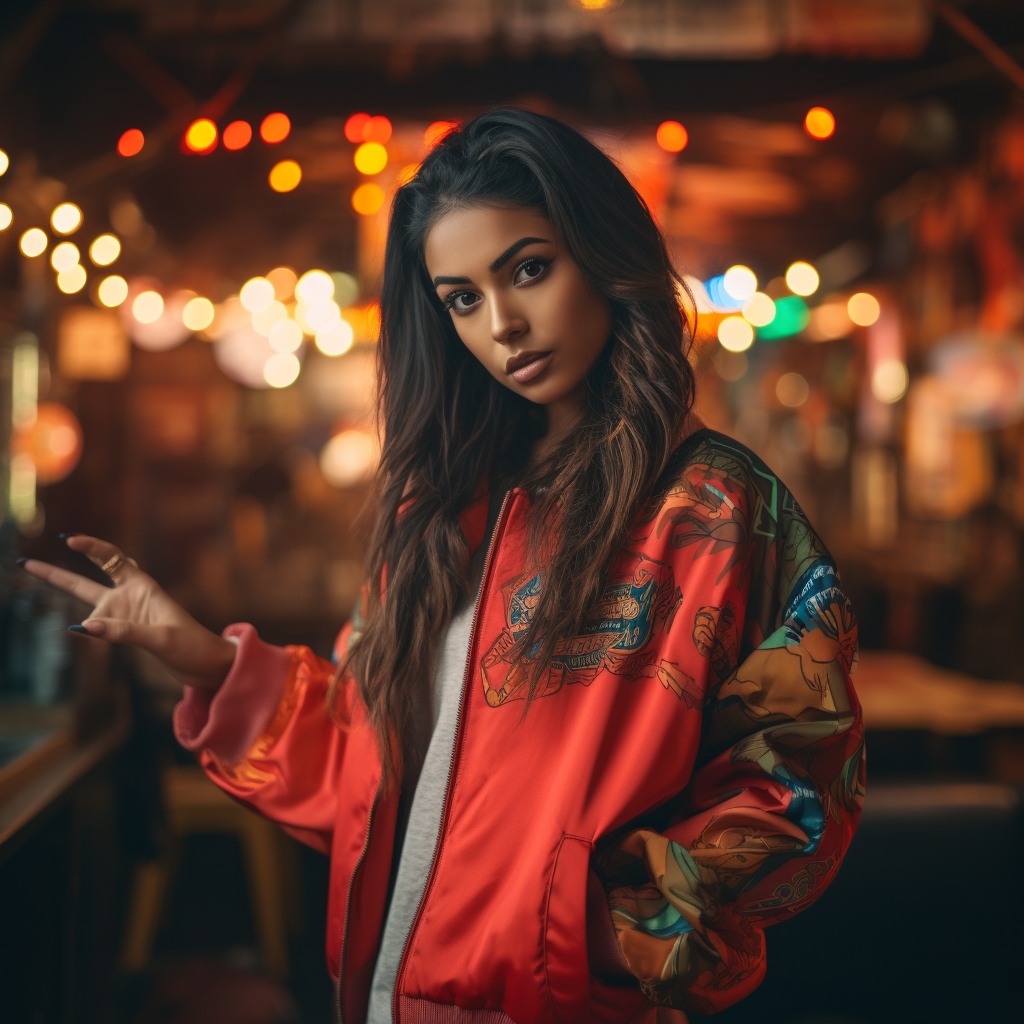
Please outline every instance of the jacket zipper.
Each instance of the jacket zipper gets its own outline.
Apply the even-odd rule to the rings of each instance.
[[[478,615],[496,538],[500,529],[511,491],[507,491],[504,497],[491,535],[478,589],[471,627],[456,723],[456,733],[446,783],[445,802],[436,840],[434,853],[426,884],[404,944],[397,971],[392,999],[392,1024],[398,1024],[398,997],[409,944],[419,922],[423,907],[432,888],[441,849],[441,843],[451,802],[451,788],[454,771],[458,758],[466,690],[469,677]]]
[[[379,781],[370,810],[363,847],[351,874],[349,883],[339,960],[338,980],[335,991],[335,1017],[338,1024],[344,1024],[342,1002],[342,988],[344,976],[344,965],[347,945],[350,911],[356,876],[368,851],[373,820],[377,808],[382,787]]]

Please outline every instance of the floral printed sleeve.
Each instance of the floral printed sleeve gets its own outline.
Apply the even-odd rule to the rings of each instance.
[[[609,904],[622,952],[648,998],[659,1005],[709,1014],[726,1008],[756,989],[766,972],[764,927],[796,914],[816,899],[830,882],[851,839],[863,803],[864,769],[861,715],[849,676],[856,663],[856,624],[833,563],[790,494],[772,477],[774,485],[765,496],[775,528],[748,544],[746,610],[736,601],[700,609],[693,630],[693,643],[710,664],[712,683],[704,700],[702,740],[695,771],[663,828],[634,830],[601,855],[601,870],[610,885]]]

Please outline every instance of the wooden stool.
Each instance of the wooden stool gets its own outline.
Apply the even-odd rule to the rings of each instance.
[[[285,893],[288,880],[284,877],[289,867],[279,832],[273,824],[242,806],[213,784],[198,767],[173,766],[164,769],[162,780],[170,830],[175,840],[194,833],[233,833],[238,837],[243,849],[259,943],[267,972],[276,979],[286,978],[289,970],[286,931]],[[149,962],[171,872],[170,857],[140,864],[136,867],[122,957],[122,967],[127,971],[140,970]]]

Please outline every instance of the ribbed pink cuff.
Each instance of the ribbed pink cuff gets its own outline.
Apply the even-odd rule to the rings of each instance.
[[[192,751],[209,749],[228,765],[238,763],[270,723],[281,701],[292,663],[289,650],[262,642],[251,623],[234,623],[225,628],[221,635],[238,643],[238,650],[227,676],[215,692],[185,686],[183,700],[176,705],[173,716],[174,731],[181,746]]]

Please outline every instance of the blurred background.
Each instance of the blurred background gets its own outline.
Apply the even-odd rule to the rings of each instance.
[[[170,735],[169,712],[180,693],[150,660],[67,632],[89,609],[19,573],[14,559],[31,555],[103,578],[57,537],[66,530],[112,539],[212,630],[249,620],[269,642],[308,644],[325,657],[357,594],[376,444],[372,429],[377,302],[389,196],[451,125],[493,104],[514,103],[567,120],[608,152],[631,178],[665,231],[698,321],[693,353],[701,417],[757,451],[791,487],[835,556],[861,623],[862,658],[855,677],[868,725],[869,792],[863,823],[836,884],[797,920],[770,931],[768,980],[722,1019],[834,1024],[1019,1015],[1022,899],[1020,794],[1024,779],[1024,14],[1019,0],[620,0],[7,0],[0,9],[0,959],[3,1021],[321,1022],[334,1018],[322,952],[327,864],[209,787]]]

